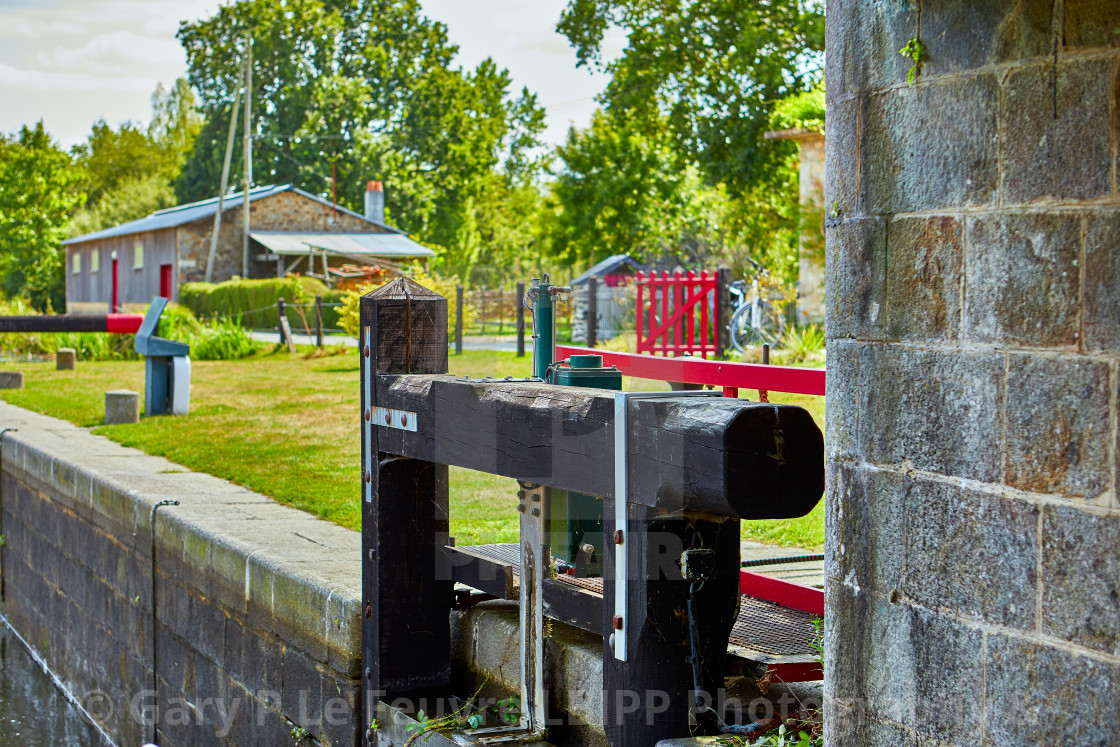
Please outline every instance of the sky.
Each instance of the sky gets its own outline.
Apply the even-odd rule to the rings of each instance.
[[[85,140],[94,121],[103,118],[114,126],[125,120],[146,123],[150,118],[150,96],[159,83],[166,87],[186,72],[185,57],[175,35],[180,20],[195,20],[209,16],[222,4],[214,0],[0,0],[0,132],[11,132],[41,119],[56,141],[68,148]],[[426,16],[447,24],[451,40],[460,46],[459,64],[472,68],[488,56],[510,71],[517,91],[524,85],[536,93],[547,114],[546,143],[562,143],[570,125],[586,126],[595,107],[594,98],[607,83],[606,75],[576,68],[575,54],[554,28],[567,0],[420,0]],[[606,58],[620,53],[624,39],[618,36],[607,39]]]

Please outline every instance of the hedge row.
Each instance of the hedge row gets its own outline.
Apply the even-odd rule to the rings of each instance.
[[[341,291],[330,291],[319,279],[290,276],[285,278],[250,280],[232,280],[217,284],[200,282],[183,284],[180,288],[179,302],[191,310],[200,319],[240,319],[243,327],[255,329],[268,329],[278,327],[277,300],[284,297],[286,304],[286,315],[294,332],[303,332],[307,327],[313,334],[315,326],[314,300],[316,295],[321,295],[324,303],[339,303],[346,294]],[[326,329],[339,329],[339,307],[324,306],[323,311],[323,324]]]

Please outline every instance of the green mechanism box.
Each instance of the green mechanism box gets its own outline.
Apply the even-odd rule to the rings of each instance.
[[[554,489],[551,494],[552,555],[575,566],[577,576],[601,576],[601,562],[603,551],[603,501],[598,497]],[[566,366],[561,361],[552,367],[552,382],[558,385],[622,391],[622,375],[614,366],[604,369],[602,355],[574,355],[569,358]]]

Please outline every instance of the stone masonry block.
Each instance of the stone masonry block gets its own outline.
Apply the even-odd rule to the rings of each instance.
[[[869,96],[862,129],[861,186],[866,192],[867,210],[873,214],[925,211],[990,204],[995,200],[999,181],[998,132],[999,87],[993,74],[984,74],[973,78],[953,78],[933,84],[900,89]]]
[[[885,226],[880,219],[861,219],[833,224],[826,228],[826,283],[830,291],[827,296],[826,327],[831,338],[883,339],[885,323],[885,276],[887,260]]]
[[[910,342],[952,341],[959,338],[962,275],[963,271],[963,232],[960,219],[950,216],[936,216],[928,218],[898,218],[888,224],[887,318],[889,337]]]
[[[1116,352],[1120,351],[1120,211],[1093,214],[1088,219],[1085,239],[1084,298],[1084,343],[1089,350]]]
[[[1052,52],[1051,37],[1052,0],[1023,0],[1011,4],[1003,0],[943,0],[934,4],[923,4],[921,22],[925,52],[923,57],[922,76],[933,76],[969,70],[1001,62],[1022,60],[1046,55]]]
[[[829,404],[825,412],[826,426],[826,458],[831,459],[849,459],[855,455],[858,435],[859,370],[859,343],[841,340],[828,340],[827,345],[828,375],[826,379],[826,400]]]
[[[1058,63],[1056,76],[1052,61],[1011,72],[1005,84],[1002,121],[1004,153],[1004,199],[1011,204],[1028,203],[1042,198],[1087,199],[1109,194],[1113,126],[1110,126],[1110,100],[1114,94],[1113,71],[1116,63],[1111,59],[1090,59]]]
[[[296,649],[289,647],[284,649],[283,662],[283,681],[282,702],[284,715],[297,724],[312,729],[319,726],[323,693],[323,674],[317,666],[316,662],[305,656]]]
[[[23,389],[23,373],[19,371],[0,371],[0,389]]]
[[[860,403],[859,444],[867,459],[874,464],[897,465],[907,463],[919,469],[986,482],[998,482],[1000,471],[999,439],[1000,433],[1000,407],[1003,396],[1003,356],[994,353],[947,350],[934,351],[881,345],[868,345],[861,349],[861,383]]]
[[[995,747],[1020,747],[1027,744],[1100,745],[1120,745],[1120,710],[1115,706],[1120,700],[1120,666],[1024,640],[989,634],[987,640],[987,657],[984,673],[984,698],[987,705],[985,725],[986,744]]]
[[[969,618],[1033,631],[1036,623],[1038,508],[1028,502],[978,492],[930,480],[900,477],[894,491],[905,498],[905,574],[901,584],[904,597],[928,608],[947,608]],[[869,532],[892,531],[889,525],[876,524]]]
[[[1107,490],[1111,483],[1110,447],[1103,435],[1110,432],[1110,373],[1108,364],[1078,357],[1042,358],[1031,354],[1009,355],[1008,367],[1005,442],[1002,450],[1004,482],[1010,486],[1034,492],[1057,494],[1069,497],[1093,498]]]
[[[906,479],[894,473],[860,467],[843,466],[831,461],[827,467],[825,575],[841,580],[847,585],[858,590],[867,590],[888,596],[901,584],[904,571],[905,543],[905,514],[909,487]]]
[[[1114,49],[1120,46],[1120,15],[1113,0],[1067,0],[1064,4],[1064,22],[1063,31],[1064,43],[1067,49],[1085,48],[1089,47]]]
[[[827,11],[826,42],[829,53],[826,57],[829,102],[834,99],[906,82],[910,61],[897,53],[918,30],[917,4],[906,0],[830,0]]]
[[[861,186],[861,175],[862,165],[860,141],[863,110],[866,99],[861,97],[835,101],[828,104],[831,113],[826,122],[825,170],[828,175],[824,205],[826,218],[834,219],[839,217],[848,218],[865,216],[865,208]]]
[[[1120,656],[1120,557],[1115,550],[1120,547],[1120,517],[1094,515],[1073,507],[1047,506],[1044,511],[1042,534],[1043,611],[1042,624],[1044,632],[1084,646]]]
[[[105,396],[105,425],[138,423],[140,411],[140,396],[138,392],[127,390],[113,390],[107,392]]]
[[[825,644],[835,652],[825,662],[826,690],[835,699],[866,703],[869,718],[887,720],[954,744],[979,744],[982,703],[970,693],[982,675],[982,634],[951,619],[901,604],[893,604],[883,597],[834,585],[827,609],[835,619]],[[836,668],[830,676],[830,663]]]
[[[824,726],[826,738],[829,744],[844,745],[857,745],[864,747],[934,747],[934,743],[901,726],[872,719],[865,708],[858,704],[854,707],[848,707],[831,700],[826,700],[824,710]]]
[[[1078,340],[1078,303],[1080,236],[1079,216],[1048,213],[1022,213],[969,219],[967,229],[964,334],[966,340],[999,345],[1041,347],[1075,346]]]

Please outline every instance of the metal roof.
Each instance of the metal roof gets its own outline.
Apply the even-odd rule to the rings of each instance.
[[[146,217],[96,232],[73,238],[61,242],[66,245],[175,227],[214,215],[217,210],[218,197],[157,211]],[[283,192],[290,191],[325,205],[335,207],[338,211],[360,219],[383,230],[387,230],[396,234],[401,232],[377,222],[373,221],[358,213],[339,206],[333,206],[329,201],[304,191],[290,184],[255,187],[250,190],[250,200],[254,201],[272,196]],[[223,212],[240,206],[243,201],[243,191],[226,196],[223,203]]]
[[[570,285],[574,286],[585,283],[593,275],[600,277],[623,269],[646,270],[646,265],[633,258],[628,254],[624,253],[611,256],[595,264],[588,270],[572,280]]]
[[[358,258],[367,257],[400,258],[429,257],[437,256],[434,251],[414,241],[406,235],[395,233],[375,233],[265,232],[250,232],[250,237],[274,253],[284,255],[307,255],[311,250],[325,251],[331,254]]]

